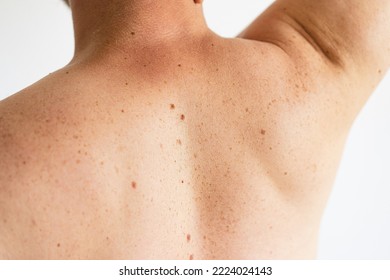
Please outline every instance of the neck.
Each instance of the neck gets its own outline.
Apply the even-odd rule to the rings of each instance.
[[[100,48],[109,46],[113,49],[122,50],[129,47],[151,45],[156,45],[170,41],[176,41],[205,33],[208,29],[204,19],[202,8],[202,0],[87,0],[70,0],[74,22],[76,49],[76,56],[87,51],[95,51]]]

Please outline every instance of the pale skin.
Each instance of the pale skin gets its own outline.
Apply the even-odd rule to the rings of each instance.
[[[0,102],[0,259],[315,259],[319,225],[335,176],[348,132],[356,116],[390,66],[390,0],[278,0],[237,38],[223,38],[210,31],[204,20],[201,1],[185,0],[152,1],[148,0],[70,0],[75,26],[76,49],[74,58],[68,65],[22,91]]]

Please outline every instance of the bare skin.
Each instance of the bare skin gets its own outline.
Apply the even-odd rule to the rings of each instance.
[[[28,88],[0,102],[0,259],[306,259],[315,257],[319,226],[350,126],[367,99],[390,66],[390,1],[279,0],[237,38],[229,39],[219,37],[207,28],[202,13],[202,5],[191,0],[150,1],[146,0],[92,0],[88,1],[70,1],[75,23],[76,53],[70,64]]]

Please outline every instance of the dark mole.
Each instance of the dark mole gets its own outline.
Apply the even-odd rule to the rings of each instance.
[[[170,109],[173,110],[175,109],[175,104],[170,104]]]
[[[213,43],[210,45],[214,47],[215,46]]]
[[[190,242],[191,238],[191,235],[189,234],[187,234],[186,237],[187,242]]]
[[[183,185],[184,181],[184,180],[182,180],[181,182]]]
[[[57,247],[60,247],[62,245],[59,243],[58,242]]]
[[[267,134],[266,133],[266,132],[263,128],[261,131],[262,136],[263,135]]]
[[[135,32],[131,32],[131,35],[135,35]]]
[[[194,255],[192,253],[189,257],[189,260],[193,260],[194,259]]]
[[[183,113],[180,117],[180,119],[184,121],[185,119],[185,115]]]
[[[181,67],[183,65],[179,64],[178,63],[178,67]]]
[[[134,180],[131,184],[133,189],[136,189],[137,187],[137,185],[135,181]]]

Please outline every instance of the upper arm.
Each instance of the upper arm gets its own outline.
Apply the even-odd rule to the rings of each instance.
[[[294,61],[296,65],[304,71],[310,69],[316,79],[319,73],[325,78],[325,82],[330,82],[338,89],[352,92],[351,97],[363,102],[373,90],[390,66],[390,0],[375,0],[371,1],[359,0],[278,0],[239,36],[243,38],[269,42],[283,49]]]

